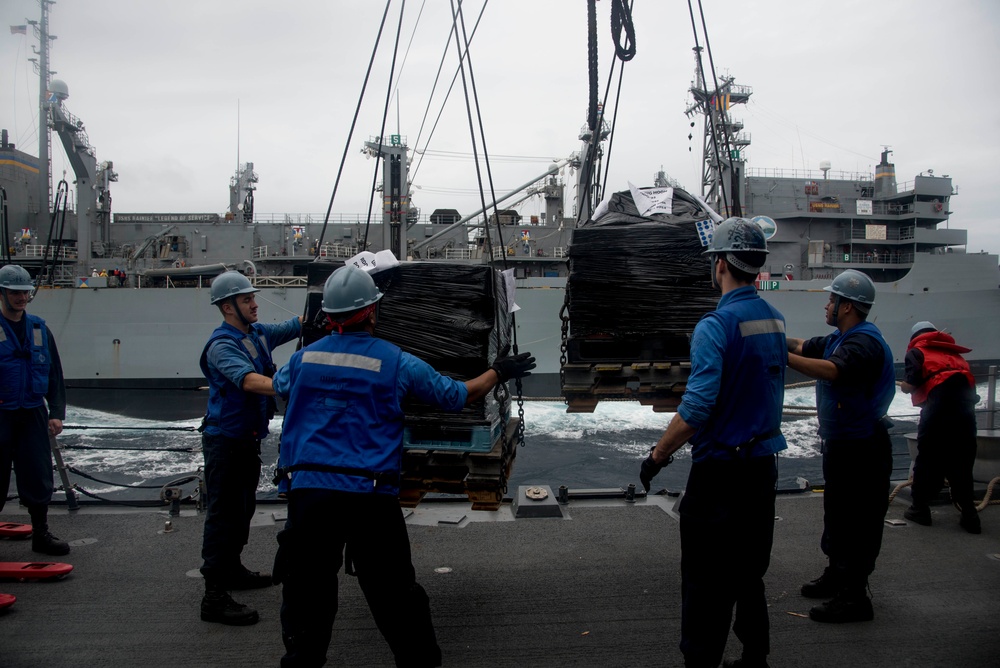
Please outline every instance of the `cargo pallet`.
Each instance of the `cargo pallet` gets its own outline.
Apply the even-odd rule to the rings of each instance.
[[[568,405],[567,413],[592,413],[600,401],[613,401],[632,400],[652,407],[655,412],[674,412],[681,401],[690,371],[690,362],[663,361],[659,362],[642,361],[632,362],[581,362],[566,363],[562,367],[562,394]]]
[[[409,508],[416,507],[427,493],[466,495],[472,503],[472,510],[498,510],[503,500],[505,483],[509,478],[516,455],[516,441],[519,419],[515,417],[507,422],[505,434],[510,444],[509,452],[503,453],[503,439],[497,438],[489,451],[485,452],[407,448],[403,451],[401,489],[399,497],[400,505]]]

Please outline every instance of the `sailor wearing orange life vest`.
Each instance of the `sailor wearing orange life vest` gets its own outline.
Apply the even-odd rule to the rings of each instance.
[[[901,390],[911,395],[913,405],[922,407],[918,428],[918,452],[913,471],[912,504],[904,513],[906,519],[927,526],[932,524],[929,502],[939,493],[946,477],[949,483],[952,501],[961,509],[960,525],[970,533],[981,533],[981,525],[973,498],[972,471],[976,455],[976,436],[977,428],[974,410],[978,399],[975,390],[975,379],[963,355],[972,350],[956,344],[952,336],[939,330],[929,321],[915,323],[911,331],[911,338],[905,358],[905,380],[901,384]]]

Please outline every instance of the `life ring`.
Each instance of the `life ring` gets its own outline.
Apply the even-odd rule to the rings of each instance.
[[[942,212],[943,210],[943,204],[940,202],[936,201],[934,204],[934,210],[937,212]]]

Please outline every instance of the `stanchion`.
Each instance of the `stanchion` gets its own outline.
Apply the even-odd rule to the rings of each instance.
[[[50,445],[63,486],[67,501],[67,507],[70,511],[79,509],[79,505],[77,501],[76,495],[69,481],[68,474],[61,453],[61,448],[55,436],[50,434]]]

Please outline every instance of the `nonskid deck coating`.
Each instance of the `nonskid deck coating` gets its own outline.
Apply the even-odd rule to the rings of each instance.
[[[473,513],[466,504],[422,504],[408,519],[417,577],[427,590],[445,666],[681,666],[683,661],[677,646],[680,628],[680,543],[673,498],[657,497],[633,504],[571,500],[562,519],[513,519],[507,505],[494,513]],[[76,543],[66,560],[76,567],[68,579],[53,583],[1,582],[0,591],[18,596],[15,606],[0,616],[0,664],[7,668],[91,666],[276,666],[282,653],[279,622],[280,588],[235,593],[237,599],[259,609],[261,620],[256,626],[239,628],[201,622],[197,611],[203,586],[197,577],[203,517],[188,510],[171,522],[176,531],[164,534],[164,513],[87,507],[73,514],[54,507],[50,522],[54,534]],[[959,529],[957,512],[949,506],[934,507],[935,526],[887,526],[882,554],[871,582],[876,618],[867,624],[821,625],[804,617],[815,602],[798,595],[800,584],[819,575],[824,563],[818,544],[823,518],[820,494],[779,495],[774,550],[766,581],[772,628],[771,667],[907,666],[913,668],[999,665],[1000,621],[996,613],[996,594],[1000,587],[1000,508],[993,506],[982,512],[983,534],[975,537]],[[391,666],[392,658],[373,623],[354,577],[341,577],[341,605],[329,654],[331,666]],[[269,569],[283,505],[260,505],[244,560],[251,569]],[[29,542],[1,541],[0,560],[33,559]],[[907,503],[901,495],[889,509],[889,519],[900,519]],[[2,520],[25,520],[22,510],[8,506]],[[739,656],[739,642],[731,635],[726,656]]]

